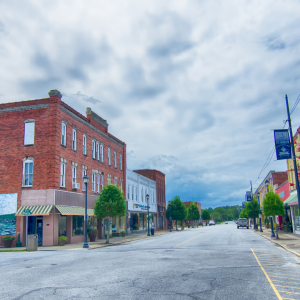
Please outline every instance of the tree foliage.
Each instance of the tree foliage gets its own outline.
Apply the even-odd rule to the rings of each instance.
[[[265,196],[265,197],[263,201],[263,209],[264,215],[268,217],[273,216],[282,216],[285,214],[283,202],[277,194],[272,191],[269,191]]]
[[[243,208],[243,209],[240,214],[239,217],[240,218],[248,218],[248,214],[246,208]]]
[[[112,218],[116,216],[124,216],[126,212],[126,202],[119,188],[114,185],[108,185],[103,188],[103,189],[100,196],[95,200],[95,203],[94,212],[97,217],[97,218],[102,219],[108,217]],[[109,234],[110,230],[108,225],[107,243],[109,243]]]
[[[257,199],[252,198],[252,201],[247,202],[246,205],[246,212],[248,216],[248,218],[253,218],[253,207],[254,209],[254,218],[258,218],[259,216],[259,205]],[[253,200],[253,205],[252,203]]]
[[[210,213],[208,209],[203,209],[202,212],[202,216],[201,216],[203,220],[210,220],[211,218],[211,217]]]
[[[168,220],[169,219],[171,215],[172,220],[176,220],[176,231],[177,229],[177,221],[182,221],[186,218],[187,212],[186,207],[181,201],[179,196],[175,196],[170,202],[168,205],[166,212],[166,216]]]

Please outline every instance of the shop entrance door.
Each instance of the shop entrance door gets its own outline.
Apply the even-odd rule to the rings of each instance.
[[[37,232],[36,232],[38,235],[38,246],[42,246],[43,236],[43,217],[37,217]]]

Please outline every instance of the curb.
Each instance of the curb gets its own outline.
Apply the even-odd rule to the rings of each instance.
[[[284,246],[273,240],[259,233],[254,231],[255,233],[261,236],[275,244],[290,252],[299,257],[300,257],[300,254],[292,250],[291,250],[285,246]]]

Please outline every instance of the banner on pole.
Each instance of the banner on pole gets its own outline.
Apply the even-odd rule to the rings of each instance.
[[[283,129],[279,130],[274,130],[274,136],[276,152],[277,160],[283,160],[292,158],[291,151],[291,147],[288,129]]]
[[[245,199],[247,202],[252,200],[251,195],[251,191],[246,191]]]

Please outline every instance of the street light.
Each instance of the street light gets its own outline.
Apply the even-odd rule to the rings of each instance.
[[[257,197],[259,208],[259,218],[260,228],[260,232],[264,232],[262,231],[261,222],[261,218],[260,203],[259,194],[260,194],[258,190],[257,191]]]
[[[172,224],[171,209],[171,201],[169,201],[169,208],[170,206],[169,215],[170,228],[170,232],[172,232]]]
[[[149,194],[146,195],[147,202],[148,216],[148,232],[147,236],[150,236],[150,232],[149,221],[149,207],[150,209],[149,204]]]
[[[83,248],[89,248],[89,246],[87,240],[87,221],[88,217],[87,210],[87,185],[89,181],[89,177],[85,175],[84,177],[83,175],[83,182],[85,185],[85,213],[84,217],[85,223],[85,234]]]
[[[271,237],[275,237],[275,235],[273,229],[273,223],[272,216],[268,217],[270,218],[271,226]],[[265,182],[265,184],[267,188],[267,192],[269,192],[269,181],[268,178]]]

